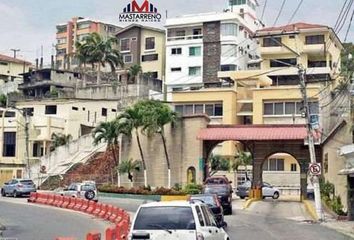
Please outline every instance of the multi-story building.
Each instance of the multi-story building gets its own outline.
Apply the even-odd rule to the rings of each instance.
[[[113,37],[122,28],[115,25],[94,20],[87,18],[80,17],[76,17],[66,23],[56,25],[57,32],[56,35],[57,44],[56,45],[56,64],[57,68],[62,69],[70,69],[78,65],[77,60],[73,57],[73,53],[75,53],[75,42],[81,41],[91,33],[95,32],[99,34],[104,37]]]
[[[145,26],[137,24],[132,24],[119,31],[116,35],[119,43],[120,51],[122,55],[124,63],[124,67],[125,71],[134,65],[140,65],[143,73],[150,73],[150,78],[164,80],[165,74],[165,34],[164,30],[159,29]]]
[[[232,81],[231,87],[205,88],[194,90],[172,92],[173,103],[176,110],[186,115],[204,113],[210,116],[213,124],[304,124],[306,120],[302,116],[302,96],[300,90],[297,64],[301,64],[307,70],[307,91],[310,101],[310,109],[313,123],[320,127],[319,131],[328,132],[329,127],[328,118],[322,116],[329,113],[328,108],[321,107],[330,101],[331,92],[339,82],[340,64],[340,55],[342,48],[342,44],[332,29],[326,26],[302,23],[294,23],[286,26],[262,29],[256,32],[255,36],[260,44],[259,48],[261,59],[248,61],[248,69],[236,71],[218,71],[218,78]],[[264,180],[280,184],[276,180],[284,173],[291,173],[296,175],[299,183],[300,175],[300,167],[295,158],[283,153],[278,153],[270,157],[264,167]],[[226,156],[235,157],[235,142],[225,142],[223,146],[219,145],[213,152]],[[282,184],[294,185],[289,181],[282,181]],[[292,181],[293,178],[284,178]]]
[[[166,44],[166,80],[168,92],[200,88],[206,86],[218,86],[222,85],[233,84],[233,81],[220,81],[217,75],[218,71],[228,71],[243,70],[247,68],[248,61],[252,59],[258,59],[257,46],[256,41],[250,37],[263,25],[256,17],[256,11],[257,1],[250,0],[248,1],[229,1],[229,8],[223,12],[186,15],[174,18],[170,18],[166,20],[166,29],[167,33]]]
[[[18,84],[21,84],[23,81],[23,77],[20,75],[23,73],[28,72],[32,64],[30,62],[16,58],[15,58],[0,54],[0,93],[5,94],[17,91]]]

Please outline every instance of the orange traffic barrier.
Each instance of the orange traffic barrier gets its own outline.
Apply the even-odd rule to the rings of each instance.
[[[52,205],[55,206],[59,205],[60,201],[60,195],[56,196],[54,201]]]
[[[88,208],[84,211],[89,214],[93,214],[93,213],[96,208],[97,203],[93,201],[89,201],[89,203]]]
[[[83,204],[83,199],[77,198],[76,201],[76,203],[73,209],[74,210],[79,211]]]
[[[105,234],[105,240],[117,240],[117,232],[115,227],[110,227],[106,229]]]
[[[60,206],[64,203],[63,202],[64,197],[62,196],[58,196],[56,199],[55,203],[54,201],[54,206],[58,207],[62,207]]]
[[[113,206],[112,205],[108,205],[107,208],[107,210],[104,216],[103,217],[104,219],[109,220],[110,217],[113,213]]]
[[[102,203],[97,203],[96,206],[95,210],[92,212],[93,215],[98,217],[100,212],[101,212],[102,208],[103,203],[102,205]]]
[[[68,206],[70,203],[71,197],[67,196],[64,196],[63,199],[63,203],[61,204],[61,208],[68,208]]]
[[[71,197],[70,202],[67,208],[70,209],[74,209],[74,206],[75,208],[77,198],[73,197]]]
[[[109,221],[114,223],[117,218],[118,218],[119,214],[119,209],[117,207],[113,207],[112,212],[112,213],[108,219]]]
[[[38,197],[36,201],[37,203],[44,204],[46,203],[48,196],[49,195],[44,193],[40,193],[39,192]]]
[[[31,191],[30,196],[27,201],[33,203],[35,203],[37,198],[38,198],[38,193],[36,192],[32,192]]]
[[[81,208],[79,209],[81,212],[85,212],[85,211],[89,206],[89,201],[85,199],[84,198]]]
[[[56,237],[56,239],[54,240],[77,240],[75,238],[71,237]]]
[[[52,205],[53,204],[55,195],[52,194],[48,195],[48,196],[47,200],[45,204],[50,205]]]
[[[98,215],[98,217],[103,219],[105,215],[108,210],[108,205],[104,204],[102,204],[101,211]]]
[[[101,234],[96,232],[91,232],[87,234],[86,239],[87,240],[101,240]]]

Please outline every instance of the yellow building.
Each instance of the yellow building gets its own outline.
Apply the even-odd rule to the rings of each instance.
[[[305,124],[305,119],[301,117],[302,111],[302,97],[299,85],[298,64],[307,70],[307,92],[310,104],[311,119],[321,126],[327,126],[326,118],[322,118],[321,106],[328,101],[329,91],[333,90],[339,81],[340,63],[340,55],[342,48],[342,44],[332,29],[326,26],[302,23],[296,23],[284,26],[264,29],[256,31],[255,35],[259,43],[259,48],[251,50],[260,52],[260,58],[249,61],[247,70],[235,71],[219,71],[218,76],[221,82],[217,88],[202,88],[197,90],[179,91],[171,93],[175,110],[185,115],[200,113],[205,113],[212,118],[211,124]],[[294,170],[299,173],[299,165],[293,166],[296,160],[288,155],[278,153],[275,159],[282,159],[281,168],[277,168],[277,161],[273,161],[269,169],[264,171],[283,171]],[[235,156],[235,143],[226,142],[222,149],[213,151],[225,156]],[[274,155],[269,158],[274,160]],[[270,180],[274,176],[269,176]]]

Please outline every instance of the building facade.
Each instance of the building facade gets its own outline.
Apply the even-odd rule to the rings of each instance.
[[[75,42],[81,41],[91,33],[98,33],[105,38],[109,37],[113,37],[122,28],[115,25],[103,22],[81,17],[75,17],[66,23],[62,24],[58,24],[56,27],[57,30],[56,35],[57,44],[56,45],[56,67],[59,69],[71,69],[76,66],[78,66],[78,61],[73,57],[73,53],[75,53]]]

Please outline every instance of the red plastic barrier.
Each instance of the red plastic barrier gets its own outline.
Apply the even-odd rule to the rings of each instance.
[[[36,201],[37,203],[44,204],[46,203],[48,196],[49,195],[44,193],[40,193],[39,192],[38,197]]]
[[[77,198],[73,197],[71,197],[70,202],[67,208],[70,209],[74,209],[74,206],[75,208]]]
[[[117,218],[119,217],[119,209],[117,207],[113,207],[112,212],[112,213],[108,219],[109,221],[115,223]]]
[[[98,217],[103,219],[108,210],[108,205],[104,204],[102,204],[101,211],[98,215]]]
[[[69,203],[70,205],[71,197],[67,196],[64,196],[63,198],[63,202],[60,207],[63,208],[68,208]]]
[[[98,203],[97,202],[96,207],[92,214],[93,214],[93,215],[98,217],[100,212],[101,212],[102,208],[103,203],[102,205],[102,203]]]
[[[54,240],[77,240],[75,238],[71,237],[56,237],[56,239]]]
[[[53,204],[55,195],[52,194],[48,195],[48,196],[47,200],[45,204],[50,205],[52,205]]]
[[[117,240],[117,232],[115,227],[110,227],[106,229],[105,234],[105,240]]]
[[[32,192],[31,191],[30,196],[27,200],[28,202],[35,203],[38,197],[38,193],[36,192]]]
[[[64,197],[62,196],[58,196],[56,202],[54,202],[54,206],[59,207],[61,207],[62,203],[63,205],[64,199],[63,201]]]
[[[53,206],[57,206],[59,203],[61,199],[60,200],[60,195],[57,195],[55,198],[53,203],[52,204]]]
[[[95,211],[97,203],[93,201],[89,201],[89,203],[88,208],[84,211],[89,214],[93,214],[94,210]]]
[[[104,219],[109,220],[110,217],[113,213],[113,206],[112,205],[108,205],[107,210],[107,211],[103,217]]]
[[[82,208],[83,203],[83,199],[77,198],[76,201],[76,203],[73,209],[74,210],[76,211],[80,211],[81,206]]]
[[[87,240],[101,240],[101,234],[96,232],[91,232],[87,234],[86,239]]]
[[[82,212],[86,212],[85,211],[89,206],[89,201],[85,199],[83,199],[83,203],[80,209],[78,209]]]

